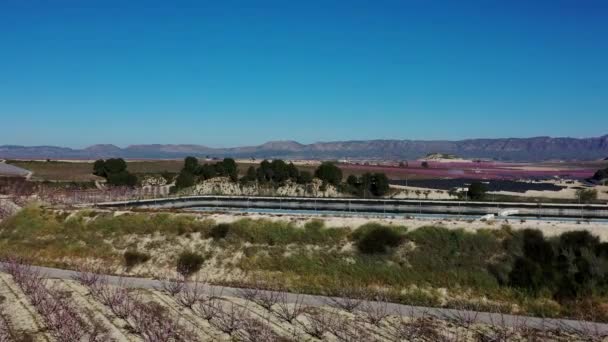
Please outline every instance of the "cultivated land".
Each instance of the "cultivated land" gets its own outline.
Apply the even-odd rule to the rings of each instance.
[[[3,267],[7,273],[0,272],[0,292],[3,296],[0,313],[0,338],[4,341],[218,341],[400,341],[408,340],[433,341],[539,340],[584,341],[603,338],[607,327],[590,323],[543,320],[497,314],[493,315],[465,311],[429,310],[411,307],[400,307],[376,301],[302,296],[279,292],[250,289],[237,290],[169,280],[145,282],[101,276],[86,272],[71,275],[72,279],[48,279],[46,273],[62,275],[67,272],[37,269],[10,262]]]
[[[557,176],[565,178],[580,179],[591,177],[596,170],[608,166],[605,162],[537,163],[516,163],[460,161],[444,161],[431,160],[427,161],[428,167],[421,166],[423,161],[415,160],[401,166],[397,163],[359,162],[339,163],[339,167],[343,170],[345,178],[352,174],[358,176],[366,172],[383,172],[391,179],[399,180],[414,179],[459,178],[484,179],[549,179]],[[33,171],[35,180],[62,181],[82,181],[99,179],[92,174],[92,161],[53,161],[9,160],[8,163],[28,170]],[[153,160],[143,161],[139,160],[127,161],[129,171],[138,174],[156,174],[164,172],[178,173],[183,168],[183,159],[177,160]],[[308,161],[293,161],[300,170],[313,172],[320,162]],[[240,175],[244,175],[249,166],[258,166],[260,161],[237,160]],[[216,161],[204,161],[200,163],[212,163]]]
[[[517,260],[526,255],[525,228],[536,228],[534,224],[492,225],[482,223],[450,222],[423,225],[405,220],[347,220],[330,219],[326,222],[304,217],[282,217],[266,218],[209,214],[135,213],[99,211],[59,211],[31,206],[0,224],[0,250],[5,257],[22,257],[36,264],[73,269],[95,265],[113,274],[134,275],[156,278],[176,277],[181,253],[194,253],[201,258],[200,269],[191,274],[216,284],[273,289],[304,293],[352,297],[361,297],[368,293],[399,303],[437,307],[472,308],[481,311],[496,311],[550,317],[569,317],[608,321],[604,281],[608,272],[603,249],[608,245],[603,234],[600,241],[581,246],[593,254],[597,269],[590,276],[593,281],[582,286],[583,298],[557,295],[561,277],[559,269],[555,271],[555,286],[531,290],[508,284]],[[569,231],[586,229],[584,225],[573,225],[552,230],[550,226],[544,230],[551,233],[546,246],[558,251],[564,248],[562,235]],[[397,238],[383,245],[384,237],[371,238],[372,249],[363,246],[365,237],[378,229],[391,231]],[[126,257],[126,252],[134,253],[135,257]]]
[[[151,341],[146,334],[180,330],[177,340],[257,340],[398,341],[418,336],[418,340],[527,340],[534,339],[567,340],[603,338],[601,332],[555,325],[549,329],[505,328],[495,321],[482,323],[470,316],[403,318],[404,312],[378,313],[377,306],[367,306],[370,300],[440,308],[469,309],[477,311],[608,322],[608,231],[602,223],[534,221],[430,220],[406,218],[251,214],[165,211],[118,211],[76,208],[71,205],[88,201],[75,195],[82,193],[132,198],[164,186],[184,168],[184,160],[153,161],[128,161],[127,170],[139,179],[135,188],[113,187],[102,178],[92,175],[93,163],[81,161],[10,161],[16,165],[33,171],[33,182],[21,180],[20,186],[1,183],[0,191],[31,188],[7,199],[11,208],[0,212],[0,257],[9,260],[17,258],[31,264],[150,279],[197,279],[216,285],[350,298],[301,310],[287,321],[280,316],[292,305],[265,297],[257,289],[211,298],[211,294],[169,294],[180,282],[163,282],[165,289],[142,288],[124,291],[123,284],[62,279],[43,282],[34,274],[25,277],[13,267],[0,276],[5,309],[0,324],[0,342],[3,324],[12,338],[23,331],[36,340],[67,340],[63,334],[99,330],[103,340]],[[556,194],[558,200],[572,200],[577,190],[590,188],[582,181],[604,164],[588,163],[558,164],[512,164],[438,159],[386,165],[340,164],[344,178],[382,171],[395,181],[407,179],[418,186],[395,185],[384,196],[450,197],[447,189],[467,185],[476,180],[491,181],[488,195],[512,196],[529,199],[533,194],[545,199]],[[249,181],[232,181],[225,174],[207,179],[197,178],[194,186],[182,188],[177,194],[252,191],[251,196],[266,190],[275,195],[308,194],[326,196],[344,196],[347,184],[326,185],[317,178],[304,185],[290,179],[260,184]],[[73,330],[65,331],[53,324],[48,302],[55,302],[57,297],[70,313]],[[260,167],[255,161],[237,160],[238,178],[244,177],[249,166]],[[314,173],[319,162],[295,162],[296,168]],[[528,183],[517,181],[545,179],[556,177],[567,179]],[[596,186],[598,201],[604,199],[604,187]],[[88,190],[70,191],[74,185]],[[370,321],[371,313],[382,318]],[[32,279],[45,287],[32,286]],[[213,160],[202,163],[223,165]]]

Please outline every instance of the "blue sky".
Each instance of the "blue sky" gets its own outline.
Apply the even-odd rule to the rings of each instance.
[[[454,139],[480,137],[573,136],[598,136],[608,133],[608,1],[559,1],[434,1],[430,0],[372,1],[185,1],[1,0],[0,11],[0,144],[38,145],[43,144],[81,147],[93,144],[190,143],[214,146],[233,146],[263,143],[269,140],[296,140],[302,142],[381,138],[410,139]]]

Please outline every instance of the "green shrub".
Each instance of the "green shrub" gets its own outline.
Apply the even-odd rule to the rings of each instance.
[[[140,252],[132,250],[126,250],[123,255],[126,268],[131,268],[139,264],[147,262],[150,258],[150,255]]]
[[[402,240],[402,235],[397,232],[393,229],[383,226],[376,226],[362,234],[357,241],[357,247],[361,253],[368,254],[386,253],[390,248],[398,246]]]
[[[211,228],[209,235],[211,237],[215,240],[224,239],[228,234],[230,230],[230,224],[225,223],[221,223]]]
[[[196,253],[188,251],[183,251],[179,256],[177,262],[177,272],[186,277],[190,275],[199,271],[201,267],[204,262],[204,258],[200,255]]]

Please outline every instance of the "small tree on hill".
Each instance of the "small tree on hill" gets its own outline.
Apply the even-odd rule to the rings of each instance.
[[[192,174],[196,174],[198,171],[199,167],[199,163],[197,158],[190,156],[189,156],[185,158],[184,163],[184,168],[182,168]]]
[[[195,183],[195,178],[193,174],[185,170],[182,170],[176,179],[176,188],[181,189],[193,186]]]
[[[467,193],[468,197],[472,200],[482,200],[485,196],[487,190],[484,184],[480,182],[472,182],[469,188]]]
[[[301,171],[298,176],[297,181],[300,184],[308,184],[312,182],[313,178],[312,174],[308,171]]]
[[[330,162],[323,162],[317,169],[315,172],[315,176],[323,181],[323,182],[331,184],[335,186],[339,185],[342,179],[342,173],[341,169],[334,164]]]

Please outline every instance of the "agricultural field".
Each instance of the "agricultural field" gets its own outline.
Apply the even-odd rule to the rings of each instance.
[[[319,220],[278,220],[238,218],[229,222],[218,222],[206,215],[159,213],[128,213],[101,211],[58,211],[35,207],[29,207],[0,223],[0,257],[20,257],[39,265],[72,269],[93,265],[104,269],[105,273],[152,278],[177,277],[185,268],[193,279],[198,277],[216,285],[263,288],[302,293],[356,298],[371,293],[392,302],[431,307],[474,308],[479,311],[495,311],[547,317],[569,317],[608,322],[606,283],[608,279],[608,245],[605,234],[599,238],[580,228],[577,234],[565,233],[544,237],[541,231],[523,229],[525,222],[516,231],[508,226],[480,226],[473,231],[437,225],[409,228],[400,224],[328,225]],[[564,268],[557,268],[558,252],[566,249],[574,251],[570,261],[560,264],[574,273],[563,273]],[[580,284],[572,277],[578,272],[573,263],[589,264],[589,274],[581,275],[585,280]],[[528,274],[536,279],[529,288],[518,276]],[[547,255],[533,255],[538,249]],[[528,247],[528,238],[537,247]],[[538,269],[546,269],[546,274],[537,273]]]
[[[541,340],[568,341],[585,341],[591,338],[602,338],[603,333],[590,324],[568,326],[552,325],[533,327],[524,319],[507,320],[504,315],[489,323],[477,323],[477,314],[460,312],[439,314],[394,309],[385,303],[366,300],[331,298],[311,305],[301,296],[291,297],[285,293],[253,289],[225,292],[222,287],[211,287],[175,280],[164,280],[149,288],[131,287],[127,278],[113,284],[108,277],[88,272],[77,273],[72,279],[48,279],[36,269],[10,261],[4,268],[6,273],[0,273],[0,292],[2,300],[0,304],[0,341],[147,341],[151,342],[172,341],[400,341],[408,340],[435,341]]]
[[[507,163],[484,161],[477,162],[471,161],[456,161],[444,162],[431,160],[427,161],[406,161],[402,166],[394,163],[383,165],[370,165],[346,163],[338,163],[343,172],[345,178],[352,174],[358,176],[367,172],[383,172],[391,179],[395,180],[414,179],[430,179],[455,178],[509,180],[524,179],[550,179],[556,177],[571,179],[582,179],[591,177],[599,168],[606,167],[605,163],[592,162],[560,163]],[[92,173],[92,161],[30,161],[12,160],[7,163],[32,171],[34,180],[63,181],[84,181],[99,180]],[[177,173],[183,168],[183,160],[127,160],[128,170],[136,174],[159,174],[163,172]],[[244,175],[250,166],[258,167],[260,161],[254,161],[238,160],[239,176]],[[302,171],[314,172],[319,163],[311,162],[297,162],[293,163]],[[216,162],[214,161],[201,161],[202,164]]]
[[[417,160],[404,162],[400,165],[374,165],[340,164],[341,168],[347,173],[370,172],[383,172],[391,179],[395,180],[414,179],[429,179],[458,178],[482,180],[510,180],[525,179],[529,180],[550,179],[557,177],[567,179],[583,179],[591,177],[604,164],[596,162],[580,163],[565,163],[561,164],[553,163],[510,163],[487,161],[451,161]]]

